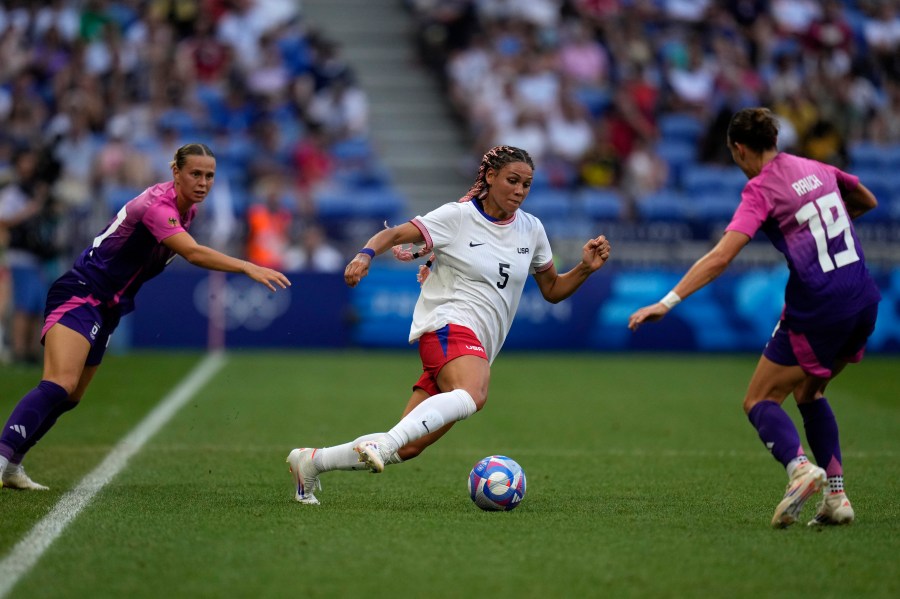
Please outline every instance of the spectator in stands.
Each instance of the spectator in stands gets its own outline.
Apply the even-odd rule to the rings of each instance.
[[[825,0],[822,7],[822,14],[810,24],[805,41],[814,53],[829,57],[838,53],[843,57],[839,60],[848,60],[854,43],[852,29],[843,12],[843,6],[839,0]]]
[[[0,433],[0,487],[46,491],[46,486],[34,482],[20,465],[26,454],[49,430],[61,415],[77,406],[98,369],[109,340],[121,317],[134,309],[134,297],[145,282],[159,274],[177,254],[198,267],[226,272],[241,273],[273,290],[290,286],[289,280],[280,272],[229,256],[197,243],[187,231],[213,183],[216,165],[212,152],[205,145],[192,143],[177,149],[172,165],[172,180],[150,187],[129,203],[127,209],[114,219],[76,261],[74,267],[54,282],[48,295],[42,334],[45,345],[44,371],[40,383],[20,400]]]
[[[534,110],[522,110],[518,115],[514,123],[507,127],[495,131],[493,137],[494,145],[514,145],[514,147],[526,147],[531,148],[529,152],[536,164],[542,164],[549,149],[548,141],[548,134],[545,121],[542,113]]]
[[[714,93],[716,79],[719,73],[718,65],[709,60],[704,53],[699,39],[694,38],[688,43],[686,62],[682,62],[673,60],[669,63],[666,74],[666,80],[673,92],[670,101],[670,109],[675,112],[686,112],[703,117],[711,103]]]
[[[107,128],[106,142],[101,143],[95,155],[91,171],[91,180],[90,187],[102,196],[109,210],[116,213],[122,205],[152,183],[155,174],[146,156],[138,150],[129,140],[130,121],[126,116],[120,115],[110,119]]]
[[[233,62],[233,52],[231,47],[217,38],[215,32],[215,23],[210,15],[206,13],[201,13],[194,23],[193,32],[178,44],[177,53],[180,78],[185,81],[192,81],[201,86],[208,86],[214,89],[223,81]]]
[[[322,127],[315,123],[310,123],[305,134],[300,138],[293,151],[293,164],[297,183],[303,191],[310,192],[330,176],[334,167],[334,159],[328,151],[327,139]]]
[[[90,131],[88,118],[79,111],[80,100],[73,98],[65,115],[62,115],[60,137],[53,150],[55,159],[60,163],[61,168],[59,185],[61,194],[61,199],[71,206],[82,207],[92,201],[91,177],[95,154],[99,149],[100,145]]]
[[[343,254],[329,242],[324,228],[316,222],[309,222],[303,228],[299,235],[299,243],[293,245],[288,249],[285,259],[285,269],[289,271],[308,271],[328,273],[335,273],[342,272],[345,262]]]
[[[655,123],[638,102],[634,92],[639,88],[639,85],[626,85],[617,87],[608,115],[610,142],[623,161],[630,153],[640,137],[650,141],[657,136],[657,128]]]
[[[806,157],[840,167],[846,167],[848,163],[847,148],[843,137],[833,123],[824,119],[819,119],[810,129],[802,141],[802,154]]]
[[[779,32],[786,35],[806,36],[811,27],[822,15],[822,8],[819,2],[812,0],[773,0],[771,10],[773,18]]]
[[[291,210],[285,205],[283,178],[273,174],[257,182],[256,201],[247,208],[247,236],[246,255],[251,262],[278,270],[285,269],[285,257],[289,246],[293,217]]]
[[[515,91],[516,104],[521,110],[536,113],[551,114],[559,109],[558,104],[562,83],[559,75],[554,68],[552,55],[545,52],[533,52],[521,57],[518,73],[514,76],[513,83]]]
[[[368,129],[368,102],[365,94],[352,80],[350,75],[345,75],[334,80],[326,87],[317,92],[309,107],[309,119],[315,122],[322,127],[331,142],[363,137]]]
[[[667,183],[669,175],[668,163],[656,152],[652,143],[639,137],[631,152],[625,160],[623,168],[622,185],[626,194],[634,199],[653,194],[663,189]]]
[[[822,118],[820,109],[803,86],[790,92],[780,100],[773,103],[772,108],[775,113],[789,122],[798,141],[807,137],[815,124]],[[794,146],[799,152],[803,151],[798,144]],[[783,138],[783,134],[778,137]]]
[[[0,191],[0,226],[8,231],[9,242],[6,252],[6,259],[11,272],[13,297],[13,311],[11,331],[12,360],[21,363],[37,364],[40,356],[39,334],[46,295],[53,266],[49,262],[60,252],[56,237],[58,221],[57,207],[50,193],[54,175],[46,166],[42,166],[42,153],[39,148],[23,147],[13,157],[14,171],[13,180]]]
[[[875,112],[865,131],[864,138],[883,144],[900,144],[900,80],[885,82],[885,101]]]
[[[663,300],[634,312],[627,326],[636,331],[643,323],[658,321],[683,300],[717,278],[759,231],[765,231],[787,259],[791,273],[785,292],[785,309],[750,381],[742,406],[764,445],[787,470],[789,481],[784,497],[777,506],[771,522],[774,527],[787,527],[796,521],[805,502],[827,485],[827,490],[810,525],[847,524],[854,520],[854,512],[844,490],[842,461],[836,420],[824,395],[826,386],[847,364],[861,361],[868,337],[873,333],[881,295],[865,264],[852,221],[877,206],[876,198],[856,177],[826,164],[777,151],[777,119],[767,108],[748,108],[736,112],[728,129],[727,142],[736,163],[749,179],[733,218],[718,244],[694,265]],[[796,428],[781,404],[792,393],[803,418],[807,439],[819,467],[808,461]]]
[[[895,80],[900,79],[900,25],[900,9],[895,2],[885,1],[867,3],[869,10],[863,26],[863,35],[868,48],[874,57],[876,64]]]
[[[592,30],[586,22],[576,20],[567,22],[562,29],[562,37],[557,55],[557,65],[562,75],[576,88],[605,89],[609,84],[611,66],[608,52],[605,47],[594,38]]]
[[[593,144],[593,132],[586,109],[573,95],[561,92],[558,102],[558,109],[546,117],[546,128],[548,155],[562,159],[574,167],[581,162]]]
[[[581,183],[586,186],[602,188],[614,186],[619,182],[622,165],[621,155],[617,152],[610,139],[608,119],[600,119],[593,124],[593,142],[590,148],[578,166],[578,170]]]

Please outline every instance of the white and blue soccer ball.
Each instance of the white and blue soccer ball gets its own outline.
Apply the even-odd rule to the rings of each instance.
[[[500,455],[491,455],[477,462],[469,474],[468,485],[469,495],[473,502],[480,508],[487,511],[508,511],[517,507],[525,496],[526,488],[526,478],[525,473],[521,466],[511,458]]]

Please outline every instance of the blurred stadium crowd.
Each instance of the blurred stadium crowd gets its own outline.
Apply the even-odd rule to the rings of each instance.
[[[503,143],[526,148],[538,162],[537,176],[526,209],[542,218],[552,236],[583,238],[580,228],[602,223],[610,238],[641,241],[709,238],[732,213],[745,178],[732,164],[723,140],[729,114],[746,105],[769,105],[782,119],[782,148],[842,166],[861,176],[883,204],[864,224],[863,236],[890,247],[900,236],[900,0],[399,0],[410,13],[421,59],[441,80],[460,124],[470,133],[472,165],[491,144]],[[304,18],[301,2],[265,0],[0,0],[0,249],[0,314],[10,311],[10,268],[28,268],[50,278],[93,238],[120,207],[148,185],[169,178],[168,163],[177,147],[187,141],[205,141],[217,152],[218,168],[216,188],[193,232],[202,242],[279,269],[342,270],[345,254],[370,233],[383,212],[408,216],[369,136],[367,97],[336,43]],[[362,228],[335,228],[334,221],[351,222],[355,210],[362,215]],[[672,249],[629,254],[664,260]]]
[[[706,239],[730,217],[746,179],[734,165],[724,142],[728,118],[737,109],[753,105],[768,105],[781,117],[781,148],[853,170],[876,194],[883,205],[869,220],[900,221],[900,2],[893,0],[512,0],[411,0],[423,56],[443,75],[449,97],[473,141],[473,153],[498,142],[526,147],[538,161],[537,178],[526,209],[540,215],[550,229],[569,230],[572,217],[557,207],[566,203],[580,220],[685,223],[680,234]]]

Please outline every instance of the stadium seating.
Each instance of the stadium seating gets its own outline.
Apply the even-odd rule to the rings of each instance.
[[[541,220],[555,218],[570,218],[574,211],[575,199],[572,192],[567,190],[561,190],[545,187],[531,190],[523,206],[525,211],[536,216]]]
[[[668,140],[678,140],[690,143],[696,142],[703,133],[705,125],[699,118],[693,115],[684,113],[669,113],[661,115],[658,122],[658,126],[661,137]]]
[[[656,144],[655,149],[658,155],[668,163],[669,167],[669,174],[668,185],[675,187],[681,187],[683,172],[687,166],[692,165],[696,159],[696,145],[691,142],[681,139],[670,139],[662,138]]]
[[[393,188],[376,188],[350,189],[337,185],[331,185],[317,192],[314,196],[318,216],[324,220],[336,221],[336,220],[360,218],[391,222],[396,222],[406,205],[405,199]]]
[[[623,212],[624,199],[619,192],[612,188],[606,189],[586,188],[580,192],[580,201],[584,214],[589,218],[595,220],[619,220]]]
[[[746,177],[738,167],[725,167],[718,165],[696,164],[690,164],[685,166],[682,173],[681,186],[683,191],[690,196],[698,196],[713,193],[725,195],[739,195],[747,181]]]
[[[637,214],[642,221],[687,221],[690,216],[690,208],[687,197],[679,191],[669,189],[665,189],[658,192],[638,197],[636,201]]]
[[[690,196],[687,200],[689,204],[688,209],[692,220],[697,223],[704,224],[722,221],[730,221],[740,201],[740,197],[733,194],[714,193],[706,193],[695,196]]]

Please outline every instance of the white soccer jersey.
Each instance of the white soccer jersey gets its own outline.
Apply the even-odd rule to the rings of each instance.
[[[423,234],[427,249],[433,249],[436,257],[431,273],[423,285],[414,312],[409,341],[413,342],[424,333],[437,330],[448,324],[465,325],[474,332],[483,345],[489,361],[493,362],[507,336],[528,276],[552,266],[552,251],[542,223],[535,217],[519,210],[507,221],[492,221],[475,201],[449,203],[411,221]]]

